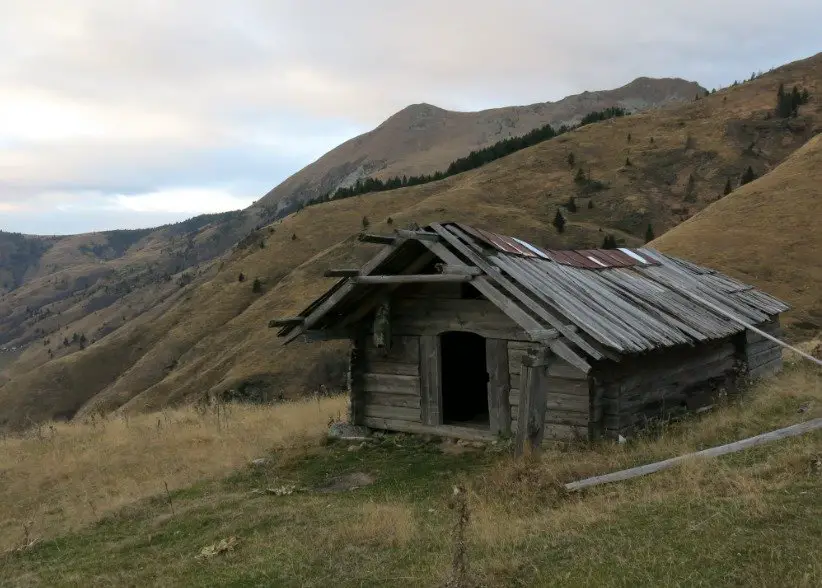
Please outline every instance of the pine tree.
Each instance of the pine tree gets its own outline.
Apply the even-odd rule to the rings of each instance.
[[[393,218],[389,216],[386,221],[388,225],[392,225],[393,223]]]
[[[559,209],[557,209],[555,217],[552,223],[559,233],[563,233],[566,222],[564,217]]]
[[[575,176],[574,181],[577,183],[584,183],[586,179],[585,174],[582,168],[580,167],[577,172]]]
[[[589,209],[593,209],[594,207],[593,199],[589,199],[588,201],[587,208]]]
[[[695,179],[693,174],[689,174],[689,175],[685,189],[685,199],[692,199],[694,195],[695,187]]]
[[[652,225],[649,223],[646,229],[645,236],[645,242],[647,243],[651,241],[655,238],[655,236]]]
[[[626,157],[625,166],[629,167],[632,166],[632,163],[629,157]]]
[[[361,221],[363,230],[367,230],[370,225],[370,222],[367,216],[363,216]]]
[[[605,236],[601,249],[616,249],[618,246],[615,239],[613,235],[609,234]]]
[[[255,278],[252,284],[252,292],[257,293],[263,292],[262,291],[262,284],[259,278]]]
[[[756,175],[751,166],[749,166],[742,175],[740,181],[740,186],[748,183],[756,179]]]
[[[573,153],[574,152],[572,152],[568,154],[567,160],[568,164],[570,167],[574,167],[575,163],[575,157]]]
[[[731,193],[733,189],[732,186],[730,178],[726,179],[726,183],[723,191],[723,195],[727,195]]]
[[[241,272],[238,277],[238,281],[240,282],[244,282],[245,281],[245,277],[243,273]]]
[[[576,213],[578,210],[577,206],[575,202],[575,197],[571,196],[568,201],[566,205],[567,210],[572,213]]]
[[[631,143],[632,139],[632,134],[629,132],[627,135],[627,142],[630,143]]]

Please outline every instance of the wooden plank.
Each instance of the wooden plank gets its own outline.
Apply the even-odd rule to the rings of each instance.
[[[435,436],[481,441],[489,441],[494,439],[494,435],[487,429],[449,425],[439,425],[433,426],[420,423],[391,419],[366,417],[363,424],[368,427],[376,429]]]
[[[486,339],[486,365],[489,376],[488,387],[488,394],[490,429],[493,434],[501,434],[506,435],[510,433],[511,412],[509,400],[510,378],[508,367],[508,341],[501,339]]]
[[[770,376],[779,372],[783,367],[783,361],[781,357],[779,357],[765,364],[763,364],[749,371],[747,375],[750,379],[756,379]]]
[[[450,283],[469,282],[473,280],[474,276],[470,275],[452,274],[397,274],[395,275],[363,275],[350,278],[350,281],[355,284],[398,284],[421,283]]]
[[[781,359],[783,355],[782,347],[776,346],[774,347],[764,349],[754,354],[749,354],[745,360],[750,370],[759,366],[770,362],[776,359]]]
[[[745,348],[745,354],[749,357],[758,353],[764,350],[781,349],[781,347],[772,341],[763,338],[761,341],[747,344]]]
[[[306,318],[302,326],[305,331],[312,326],[331,309],[354,289],[355,284],[349,281],[344,284],[335,292],[315,308]],[[392,244],[385,247],[363,266],[360,271],[363,275],[368,274],[376,269],[401,247],[407,240],[401,238],[394,241]],[[301,335],[301,330],[297,329],[286,337],[283,344],[286,345]]]
[[[584,413],[587,417],[589,410],[589,406],[588,397],[579,395],[560,394],[554,393],[550,386],[547,386],[546,395],[546,406],[549,410],[553,409]],[[519,390],[515,389],[510,392],[508,397],[509,403],[513,406],[519,406],[520,396]]]
[[[391,345],[390,350],[380,349],[375,347],[372,340],[368,339],[365,349],[365,356],[369,362],[383,362],[419,364],[419,337],[393,334],[391,338]]]
[[[357,276],[361,273],[359,269],[329,269],[324,272],[324,277],[352,277]]]
[[[800,435],[822,428],[822,417],[812,420],[727,444],[675,457],[665,460],[629,469],[589,478],[565,484],[565,489],[571,492],[608,483],[622,481],[668,469],[688,460],[707,457],[715,457],[740,451],[753,447],[783,439]]]
[[[305,321],[305,317],[298,316],[300,317],[284,317],[286,318],[273,319],[268,322],[268,327],[270,328],[287,326],[296,325],[302,325]]]
[[[361,242],[378,244],[389,245],[393,244],[397,238],[396,236],[392,235],[380,235],[364,233],[360,233],[358,236],[358,240]]]
[[[372,404],[366,404],[365,409],[365,418],[372,417],[420,423],[420,408],[405,408],[393,406],[384,406]]]
[[[571,366],[563,361],[557,361],[548,366],[547,376],[562,378],[567,380],[586,381],[587,375],[583,373],[573,366]],[[517,363],[516,357],[511,357],[509,364],[509,370],[513,373],[519,373],[519,367],[522,363]],[[524,355],[519,355],[520,359]]]
[[[349,352],[349,365],[348,378],[349,400],[349,423],[356,425],[361,424],[364,417],[365,397],[364,369],[366,361],[364,356],[365,336],[363,332],[357,332],[353,340]]]
[[[394,375],[415,376],[419,377],[419,363],[403,363],[387,361],[381,362],[369,361],[367,365],[367,370],[369,373]]]
[[[429,242],[436,242],[440,240],[439,236],[433,233],[422,231],[415,231],[403,229],[400,229],[396,231],[399,236],[409,239],[412,239]]]
[[[363,376],[364,387],[367,392],[382,392],[406,394],[420,394],[420,378],[415,376],[411,376],[388,374],[365,373]]]
[[[391,340],[390,301],[387,299],[378,305],[375,314],[373,324],[373,343],[376,348],[390,353]]]
[[[442,274],[451,274],[460,275],[477,276],[482,274],[482,272],[479,268],[462,264],[458,265],[451,264],[439,263],[434,267]]]
[[[515,455],[521,455],[537,448],[541,442],[544,434],[546,405],[544,388],[541,376],[545,370],[543,366],[533,367],[523,365],[522,371],[521,400],[519,406],[518,416],[519,428],[516,435],[515,444]],[[541,349],[539,355],[544,358],[545,351]]]
[[[369,392],[366,396],[366,405],[391,406],[405,408],[412,408],[419,411],[420,407],[420,395],[410,395],[388,394]]]
[[[419,361],[422,419],[423,423],[430,426],[440,425],[442,421],[441,359],[441,351],[437,335],[424,335],[419,338]]]

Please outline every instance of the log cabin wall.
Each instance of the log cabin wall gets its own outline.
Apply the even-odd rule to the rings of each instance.
[[[525,332],[492,303],[478,296],[472,289],[460,284],[417,284],[396,288],[390,299],[390,319],[391,345],[388,351],[376,347],[373,336],[373,312],[362,321],[362,336],[351,346],[362,351],[352,353],[350,389],[352,422],[380,429],[420,432],[448,432],[451,428],[442,425],[440,378],[441,371],[438,336],[446,331],[463,331],[475,333],[486,338],[488,371],[501,362],[494,360],[496,348],[507,351],[506,341],[511,338],[525,339]],[[489,432],[506,431],[510,425],[507,403],[503,411],[489,405]],[[494,392],[508,402],[508,386],[503,389],[492,380]]]
[[[587,439],[589,435],[590,396],[588,378],[586,374],[561,359],[553,356],[541,379],[546,401],[544,440],[559,439]],[[511,430],[516,433],[518,426],[518,412],[521,393],[522,359],[526,354],[528,349],[535,345],[532,341],[508,341],[510,388],[509,400],[511,409]]]
[[[626,357],[620,363],[608,362],[598,365],[592,373],[592,437],[614,437],[641,428],[651,420],[687,410],[695,410],[713,403],[715,395],[721,388],[732,389],[740,366],[738,348],[732,337],[707,343],[691,348],[662,350],[637,357]]]
[[[751,330],[746,330],[744,336],[744,347],[743,356],[747,369],[747,375],[751,378],[757,378],[769,376],[781,371],[783,366],[782,347],[775,342]],[[775,315],[770,321],[757,325],[759,329],[779,338],[782,333],[779,316]]]

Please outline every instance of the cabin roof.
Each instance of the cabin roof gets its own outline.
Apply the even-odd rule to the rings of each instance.
[[[471,283],[537,341],[543,341],[564,357],[568,352],[580,359],[600,359],[617,354],[634,354],[682,344],[690,345],[729,336],[745,329],[743,323],[757,325],[790,308],[785,303],[757,289],[717,271],[648,248],[628,249],[548,250],[514,237],[509,237],[459,223],[434,223],[417,231],[398,231],[393,242],[385,247],[360,270],[360,275],[391,275],[420,272],[422,259],[430,262],[432,257],[449,265],[477,267]],[[302,332],[330,329],[345,324],[350,314],[372,301],[376,306],[379,293],[397,284],[360,283],[355,276],[343,278],[300,313],[299,322],[285,325],[278,334],[292,340]]]

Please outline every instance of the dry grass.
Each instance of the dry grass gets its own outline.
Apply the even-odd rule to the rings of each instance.
[[[330,397],[272,406],[220,405],[206,409],[183,408],[136,416],[116,416],[88,419],[82,422],[44,424],[24,435],[5,438],[0,445],[0,551],[20,542],[25,526],[31,524],[31,534],[41,538],[58,535],[96,520],[113,511],[147,497],[174,490],[234,471],[255,458],[264,457],[269,451],[316,444],[323,436],[330,418],[338,418],[344,410],[345,400],[341,397]]]
[[[755,283],[767,291],[789,302],[794,308],[789,314],[790,321],[812,329],[822,329],[822,266],[819,262],[819,252],[822,248],[822,207],[818,204],[822,182],[822,136],[817,136],[770,173],[730,194],[651,243],[660,250],[685,257]]]
[[[562,483],[721,444],[822,415],[822,372],[790,357],[785,370],[779,377],[755,383],[743,399],[687,422],[673,424],[622,445],[550,446],[536,459],[514,460],[497,449],[453,455],[441,451],[440,445],[401,435],[384,437],[353,453],[342,443],[298,452],[299,457],[245,470],[226,481],[216,481],[174,493],[176,516],[162,500],[144,502],[90,527],[6,559],[7,573],[19,585],[69,585],[84,577],[94,585],[130,583],[177,585],[209,584],[440,586],[449,577],[454,553],[453,529],[458,512],[449,507],[454,484],[467,487],[469,519],[464,552],[468,577],[486,586],[537,585],[711,585],[814,586],[822,579],[822,564],[817,547],[822,512],[818,498],[822,485],[822,435],[818,432],[718,458],[690,461],[674,469],[569,495],[559,490]],[[310,491],[345,473],[367,472],[377,479],[374,485],[347,492],[321,493]],[[312,444],[323,420],[305,415],[309,403],[285,406],[300,416],[287,427],[298,433],[297,421],[304,424],[301,444]],[[252,492],[272,477],[293,482],[306,491],[274,498]],[[237,548],[206,563],[196,559],[202,549],[229,537],[238,537]],[[266,438],[234,454],[240,466],[262,445],[279,446],[281,439],[265,430]],[[26,484],[20,482],[11,500],[21,505]],[[141,438],[153,432],[157,416],[151,416]],[[62,480],[71,489],[83,485],[76,480]],[[33,473],[16,470],[13,480]],[[329,399],[328,412],[338,409]],[[155,486],[148,493],[164,493]]]

